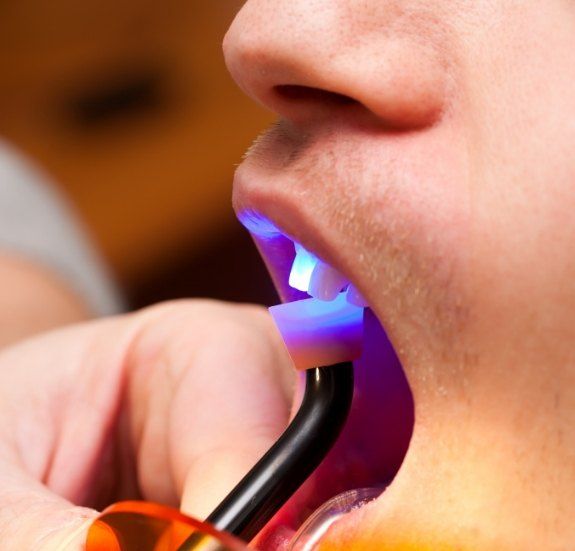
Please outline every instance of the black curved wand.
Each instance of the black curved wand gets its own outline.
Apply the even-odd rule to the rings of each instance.
[[[305,391],[302,403],[295,417],[279,439],[210,515],[206,520],[217,529],[229,532],[246,541],[251,540],[303,483],[322,461],[337,439],[349,414],[353,395],[353,367],[350,361],[330,366],[307,370]],[[205,546],[205,536],[193,534],[179,547],[178,551],[191,551]]]

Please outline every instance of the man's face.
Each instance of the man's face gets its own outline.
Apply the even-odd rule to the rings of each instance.
[[[415,406],[415,422],[410,446],[396,479],[375,503],[333,526],[324,544],[349,549],[353,543],[379,549],[568,549],[575,540],[575,367],[575,3],[562,0],[248,0],[225,39],[225,54],[230,71],[244,91],[280,115],[280,123],[260,139],[238,171],[233,199],[240,216],[252,222],[262,217],[344,274],[363,293],[387,334],[409,380]],[[283,239],[266,230],[256,238],[285,297],[285,269],[291,260]],[[368,426],[374,440],[381,438],[379,424]]]

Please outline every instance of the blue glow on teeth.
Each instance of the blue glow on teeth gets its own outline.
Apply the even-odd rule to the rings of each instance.
[[[293,288],[308,293],[310,282],[313,271],[319,260],[312,254],[305,250],[302,246],[297,243],[294,243],[296,254],[289,278],[289,285]]]

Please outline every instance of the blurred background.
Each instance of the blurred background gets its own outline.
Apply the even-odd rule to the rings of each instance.
[[[48,172],[75,205],[133,307],[140,307],[164,299],[198,296],[271,304],[276,300],[274,290],[250,238],[236,220],[230,205],[233,170],[252,141],[272,120],[272,116],[243,96],[226,72],[221,51],[222,37],[242,2],[237,0],[3,0],[0,4],[0,135],[28,154]]]

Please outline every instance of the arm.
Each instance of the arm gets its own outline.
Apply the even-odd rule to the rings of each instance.
[[[29,335],[94,316],[113,313],[119,310],[121,303],[102,262],[97,255],[70,207],[44,175],[4,144],[0,143],[0,347]]]

